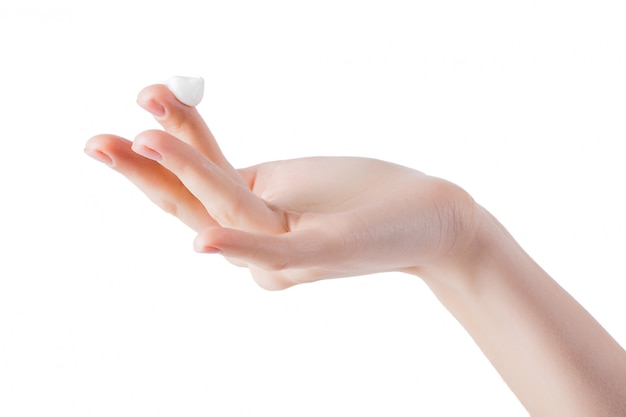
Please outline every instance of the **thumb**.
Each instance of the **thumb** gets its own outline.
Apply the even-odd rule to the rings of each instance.
[[[336,244],[327,234],[317,229],[311,229],[275,234],[250,232],[238,229],[218,227],[210,227],[199,234],[194,241],[194,249],[201,253],[218,253],[241,262],[251,267],[255,267],[267,271],[283,271],[288,269],[303,268],[326,265],[333,262],[333,253],[338,253],[333,248]]]

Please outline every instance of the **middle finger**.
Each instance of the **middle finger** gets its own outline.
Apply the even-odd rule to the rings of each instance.
[[[173,173],[198,200],[202,203],[213,219],[223,226],[261,232],[280,233],[287,231],[287,225],[283,214],[268,207],[262,199],[258,197],[243,183],[235,180],[212,161],[201,154],[191,146],[165,132],[158,130],[145,131],[137,136],[132,146],[134,151],[143,156],[154,160]]]
[[[155,84],[145,88],[138,94],[137,103],[152,114],[167,132],[191,146],[222,169],[225,173],[235,181],[243,183],[236,171],[224,156],[213,134],[196,108],[181,103],[165,85]]]

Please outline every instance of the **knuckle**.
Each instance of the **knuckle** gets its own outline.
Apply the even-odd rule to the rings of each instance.
[[[220,203],[214,202],[211,210],[211,214],[221,225],[235,228],[239,228],[243,226],[242,222],[244,218],[242,210],[244,210],[243,203],[243,198],[241,190],[237,188],[231,198],[227,198]]]
[[[276,272],[283,271],[284,271],[290,268],[289,262],[285,259],[274,259],[267,265],[269,270]]]
[[[181,182],[170,188],[167,193],[161,194],[152,198],[152,201],[161,209],[165,212],[174,216],[180,218],[184,211],[183,207],[188,200],[188,190]]]

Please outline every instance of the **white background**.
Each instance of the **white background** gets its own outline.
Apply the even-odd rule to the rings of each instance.
[[[361,155],[394,161],[459,183],[506,225],[527,251],[595,316],[625,346],[625,183],[626,93],[626,8],[623,1],[421,1],[258,1],[0,1],[0,188],[0,416],[448,416],[453,415],[522,416],[527,414],[471,340],[417,277],[389,274],[323,282],[271,293],[258,288],[246,273],[217,257],[192,252],[193,233],[153,206],[130,182],[82,154],[85,141],[94,134],[107,132],[129,137],[158,124],[134,103],[140,88],[173,75],[202,75],[206,80],[206,95],[199,107],[234,165],[244,166],[267,160],[314,155]]]

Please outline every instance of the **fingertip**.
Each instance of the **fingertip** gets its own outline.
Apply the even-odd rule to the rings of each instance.
[[[143,131],[136,135],[133,141],[133,144],[140,144],[144,145],[153,142],[160,142],[165,136],[170,137],[167,133],[161,130],[155,129],[149,129]]]
[[[85,150],[95,148],[99,146],[103,143],[110,141],[110,138],[114,135],[102,134],[98,134],[88,139],[86,143]]]
[[[220,228],[212,227],[205,230],[197,235],[193,242],[193,247],[196,252],[201,253],[207,253],[211,254],[216,253],[222,253],[222,249],[218,247],[214,239],[211,239],[211,232]]]
[[[171,154],[173,150],[178,149],[177,140],[166,132],[155,129],[144,131],[138,134],[134,139],[131,146],[132,151],[147,158],[158,162],[162,160],[165,154]]]
[[[188,109],[195,108],[194,106],[190,106],[181,102],[166,84],[153,84],[144,88],[138,93],[136,101],[140,106],[149,111],[151,110],[147,106],[152,102],[158,103],[167,110],[176,108],[182,111]]]
[[[86,144],[86,149],[90,149],[97,148],[104,151],[108,153],[111,150],[117,149],[121,147],[126,148],[130,147],[130,141],[122,137],[116,135],[110,134],[100,134],[90,138]]]
[[[139,105],[154,116],[158,121],[167,117],[166,108],[161,104],[155,100],[151,99],[142,102],[138,102]]]
[[[193,250],[199,253],[204,253],[204,250],[207,246],[204,241],[202,234],[203,233],[200,233],[194,238],[193,243]]]
[[[191,107],[182,103],[166,85],[160,84],[155,84],[145,88],[138,94],[137,101],[138,105],[153,115],[154,118],[169,132],[184,139],[184,137],[189,129],[194,130],[193,125],[202,125],[200,116],[195,107]]]
[[[194,249],[197,253],[210,254],[220,254],[223,252],[218,248],[216,248],[208,246],[204,246],[196,247],[194,244]]]
[[[129,144],[127,140],[117,136],[109,134],[100,134],[90,138],[85,145],[84,151],[87,155],[100,162],[111,167],[113,166],[117,157],[119,157],[120,149],[123,147],[128,147]]]
[[[87,148],[87,146],[84,150],[85,153],[92,158],[110,167],[113,165],[113,161],[111,157],[109,155],[102,151],[98,149],[94,148]]]
[[[155,83],[143,88],[137,95],[137,102],[144,102],[151,99],[163,99],[165,95],[172,94],[167,87],[163,84],[159,83]]]
[[[143,88],[139,93],[136,100],[137,104],[145,110],[152,114],[158,121],[167,117],[167,103],[166,96],[168,92],[166,88],[163,85],[156,84]]]

